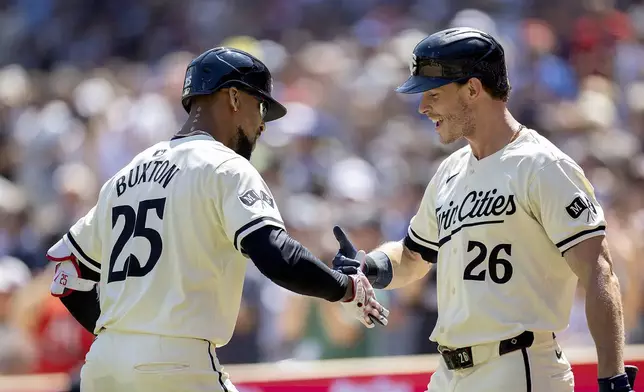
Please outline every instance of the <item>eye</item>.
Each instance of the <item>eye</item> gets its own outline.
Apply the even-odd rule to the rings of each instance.
[[[264,101],[260,101],[259,104],[260,115],[263,120],[266,116],[267,112],[267,106],[265,102]]]

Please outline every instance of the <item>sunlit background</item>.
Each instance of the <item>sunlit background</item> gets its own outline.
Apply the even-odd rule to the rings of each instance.
[[[6,0],[0,2],[0,374],[59,372],[76,373],[94,336],[82,330],[57,300],[48,294],[51,272],[43,253],[81,216],[94,205],[100,186],[142,149],[172,136],[187,118],[179,102],[185,66],[193,56],[213,46],[228,45],[253,53],[266,63],[275,77],[275,96],[289,108],[288,116],[269,125],[252,159],[275,196],[290,233],[325,261],[330,261],[337,248],[330,229],[337,223],[345,226],[358,247],[371,249],[383,241],[401,239],[438,162],[461,144],[446,147],[439,144],[431,122],[417,113],[418,97],[398,94],[392,90],[407,77],[411,50],[425,35],[450,26],[473,26],[496,36],[505,48],[511,84],[510,110],[522,123],[541,132],[582,165],[606,211],[611,249],[623,290],[628,343],[644,343],[644,314],[642,306],[644,211],[644,1],[573,0]],[[436,320],[435,274],[401,290],[377,293],[392,311],[389,327],[369,330],[346,318],[338,305],[289,293],[262,277],[250,262],[236,332],[230,344],[216,351],[223,365],[298,359],[322,359],[435,353],[435,345],[427,340]],[[579,292],[568,330],[559,336],[565,347],[592,345]]]

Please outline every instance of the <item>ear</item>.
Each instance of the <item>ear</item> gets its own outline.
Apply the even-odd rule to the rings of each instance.
[[[475,100],[480,96],[483,91],[483,86],[481,82],[478,78],[470,78],[464,87],[465,89],[466,98],[470,100]]]
[[[238,89],[234,87],[232,87],[228,89],[229,102],[234,111],[236,112],[239,110],[240,102],[240,93]]]

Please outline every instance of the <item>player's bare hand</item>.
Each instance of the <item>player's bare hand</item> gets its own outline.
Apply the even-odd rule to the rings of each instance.
[[[368,328],[373,328],[376,323],[386,326],[388,322],[389,311],[378,302],[373,288],[367,278],[362,272],[358,271],[358,273],[349,276],[352,284],[348,291],[348,297],[344,299],[342,303],[349,312]],[[363,261],[365,257],[365,251],[357,251],[356,258],[359,263]]]

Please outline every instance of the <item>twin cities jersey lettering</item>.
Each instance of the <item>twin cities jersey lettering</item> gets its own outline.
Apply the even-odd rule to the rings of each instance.
[[[442,163],[427,188],[418,211],[411,221],[407,236],[418,245],[438,252],[437,277],[439,318],[430,339],[449,347],[469,346],[513,337],[527,330],[538,332],[555,332],[567,328],[577,279],[563,257],[564,252],[585,239],[606,234],[604,214],[595,197],[592,187],[577,164],[534,130],[524,130],[514,141],[498,152],[481,160],[476,159],[468,146],[456,151]]]
[[[437,208],[436,212],[438,223],[439,237],[441,237],[441,233],[448,232],[449,234],[441,238],[439,245],[450,240],[453,232],[462,228],[479,224],[489,224],[502,223],[502,219],[483,220],[475,221],[479,218],[498,218],[508,215],[513,215],[516,211],[516,205],[514,199],[514,195],[497,195],[498,191],[496,188],[485,192],[473,190],[468,193],[459,205],[455,205],[454,201],[450,201],[446,209]],[[471,224],[465,223],[467,220]]]
[[[119,331],[205,339],[221,346],[230,340],[238,314],[247,261],[239,246],[246,235],[263,226],[271,225],[283,228],[283,222],[272,195],[259,173],[248,161],[207,135],[197,135],[160,143],[140,153],[102,187],[97,204],[70,229],[64,240],[81,262],[101,275],[99,286],[101,313],[95,332],[104,328]]]

